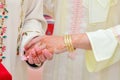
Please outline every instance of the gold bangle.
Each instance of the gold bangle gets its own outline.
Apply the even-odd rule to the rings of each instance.
[[[74,48],[72,42],[71,36],[69,34],[68,38],[69,36],[68,41],[69,39],[70,49],[72,53],[74,50]]]
[[[66,47],[69,52],[73,52],[75,50],[73,46],[71,36],[69,35],[65,35],[64,38],[64,42]]]

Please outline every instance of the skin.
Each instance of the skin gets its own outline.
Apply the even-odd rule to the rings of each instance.
[[[31,58],[28,58],[28,62],[32,64],[34,63],[37,64],[41,62],[43,62],[47,60],[51,60],[54,54],[59,54],[64,52],[68,50],[67,49],[64,43],[64,36],[56,36],[52,35],[48,36],[46,35],[44,36],[40,36],[33,39],[27,44],[25,46],[25,54],[26,52],[25,56],[28,57],[28,56]],[[84,33],[80,34],[71,34],[72,43],[74,48],[79,48],[89,50],[91,50],[91,47],[90,42],[87,35],[85,34],[87,33]]]

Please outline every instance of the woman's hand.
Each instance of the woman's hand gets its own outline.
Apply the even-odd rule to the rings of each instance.
[[[25,47],[25,50],[29,50],[33,45],[38,45],[39,48],[41,48],[41,50],[45,48],[46,49],[49,51],[51,52],[49,53],[60,53],[66,51],[66,46],[65,48],[64,40],[62,36],[41,36],[43,37],[39,36],[41,37],[37,37],[29,42]]]

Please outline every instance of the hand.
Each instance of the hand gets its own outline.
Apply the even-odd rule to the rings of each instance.
[[[63,37],[59,36],[41,36],[43,37],[40,36],[36,38],[35,38],[28,43],[25,47],[26,53],[25,55],[28,56],[30,56],[30,59],[27,60],[31,63],[38,63],[46,61],[44,60],[48,60],[52,59],[54,53],[60,53],[66,51],[66,49],[64,43]],[[32,59],[31,57],[32,55]]]
[[[53,54],[54,53],[60,53],[66,51],[66,46],[65,48],[64,40],[62,36],[41,36],[43,37],[39,36],[41,37],[37,37],[29,42],[25,47],[25,50],[29,50],[33,45],[40,45],[38,46],[42,49],[41,50],[45,48],[46,49],[51,53]]]
[[[52,59],[52,55],[48,50],[44,48],[46,46],[43,46],[39,47],[37,43],[36,45],[31,46],[28,50],[25,50],[25,56],[28,57],[27,59],[30,64],[40,64],[46,60],[48,60]]]

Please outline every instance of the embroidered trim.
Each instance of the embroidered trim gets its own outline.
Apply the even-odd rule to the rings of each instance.
[[[72,14],[73,14],[71,17],[72,21],[71,19],[70,33],[78,33],[80,29],[81,19],[82,21],[83,15],[83,11],[82,0],[73,0]]]
[[[17,46],[17,53],[15,54],[19,55],[19,50],[22,38],[21,39],[22,35],[21,33],[23,24],[24,16],[24,0],[21,0],[21,13],[20,18],[21,20],[20,24],[18,28],[18,33]]]
[[[1,0],[3,1],[0,1],[0,62],[4,59],[6,58],[5,55],[6,48],[5,43],[6,37],[7,39],[6,32],[7,26],[5,24],[6,19],[8,19],[8,10],[6,8],[6,4],[5,0]]]
[[[22,36],[26,35],[27,36],[29,32],[33,32],[40,33],[39,31],[27,31],[25,32],[24,33],[23,31]]]
[[[0,0],[0,62],[3,61],[1,60],[6,58],[4,55],[6,50],[5,41],[6,37],[7,38],[6,34],[7,26],[5,24],[5,20],[9,17],[7,16],[8,12],[8,11],[6,7],[7,7],[6,2],[6,0]],[[21,34],[20,30],[21,32],[23,22],[24,10],[23,11],[24,0],[21,0],[21,13],[20,17],[21,19],[20,26],[18,28],[18,33],[19,31],[18,38],[18,43],[17,41],[18,47],[19,47],[20,39],[20,32]],[[18,49],[17,47],[17,51],[19,51],[19,48]]]
[[[80,25],[83,23],[84,14],[83,13],[83,4],[82,6],[83,1],[81,0],[72,0],[72,5],[73,3],[72,8],[72,15],[70,19],[71,19],[70,26],[70,34],[77,34],[81,32],[79,31],[81,31],[83,26]],[[74,52],[70,52],[72,53],[68,55],[71,59],[74,59],[77,54],[77,52],[76,51],[72,51]]]

